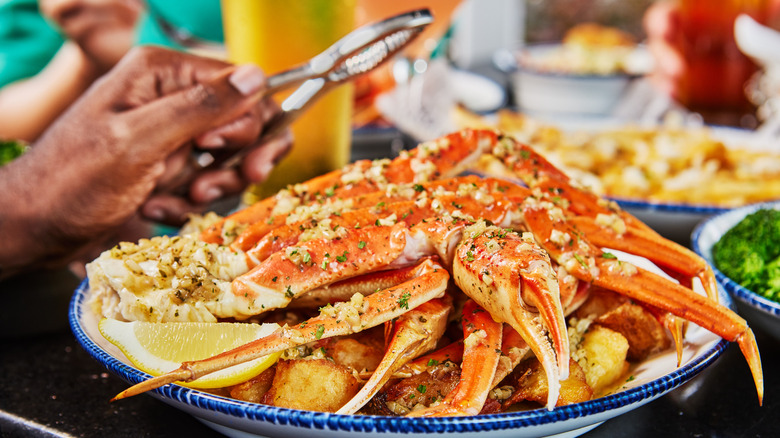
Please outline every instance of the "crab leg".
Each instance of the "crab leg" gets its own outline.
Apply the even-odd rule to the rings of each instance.
[[[618,213],[627,225],[655,233],[652,229],[632,215],[620,209],[616,203],[601,198],[586,188],[580,187],[565,174],[532,148],[519,142],[509,136],[498,136],[497,145],[492,152],[497,158],[502,159],[505,165],[526,184],[531,188],[568,200],[569,210],[576,215],[594,218],[599,214],[605,214]]]
[[[421,276],[366,297],[357,296],[349,303],[342,303],[323,309],[319,315],[299,325],[283,328],[265,337],[207,359],[182,363],[181,367],[168,373],[142,382],[118,394],[113,401],[142,393],[176,381],[188,382],[222,369],[276,352],[325,338],[356,333],[391,320],[416,307],[432,299],[443,296],[450,276],[444,268],[428,259],[422,263]]]
[[[499,385],[500,382],[513,371],[516,366],[526,357],[531,350],[520,334],[509,325],[504,323],[503,330],[501,353],[501,359],[498,366],[492,383],[491,384],[491,389]]]
[[[683,274],[689,277],[699,277],[709,298],[718,301],[717,281],[711,268],[706,262],[691,251],[676,243],[663,238],[654,232],[650,232],[633,227],[615,227],[599,225],[592,219],[587,217],[578,217],[574,218],[568,218],[568,222],[588,238],[590,242],[600,247],[608,247],[644,257],[661,266]],[[619,233],[616,228],[621,228]]]
[[[529,207],[524,209],[524,216],[531,226],[537,241],[545,248],[548,254],[569,272],[580,279],[614,291],[631,298],[654,306],[690,321],[732,342],[737,342],[752,372],[760,403],[763,398],[763,376],[759,354],[753,333],[744,320],[731,310],[706,297],[678,284],[626,262],[620,261],[610,254],[605,254],[581,238],[575,243],[569,239],[558,237],[552,237],[554,228],[557,233],[566,227],[564,219],[548,211],[544,208]],[[578,233],[572,229],[571,233]]]
[[[558,398],[559,380],[568,377],[569,351],[569,342],[555,274],[548,257],[529,234],[522,237],[516,233],[478,223],[466,230],[464,239],[457,249],[457,253],[453,265],[453,278],[462,290],[484,308],[495,318],[512,326],[523,338],[544,367],[550,386],[547,407],[552,410]]]
[[[563,210],[570,222],[587,235],[590,241],[598,246],[611,247],[646,257],[664,267],[691,277],[696,276],[701,280],[705,290],[710,298],[718,301],[717,283],[710,267],[699,257],[686,248],[663,238],[648,226],[630,214],[624,211],[614,202],[605,200],[584,188],[576,187],[570,178],[531,148],[508,137],[499,137],[494,152],[517,175],[536,192],[557,203]],[[565,206],[555,199],[566,199]]]
[[[233,295],[245,297],[255,304],[251,311],[258,314],[271,309],[284,307],[294,298],[316,288],[390,266],[392,262],[401,258],[407,246],[407,230],[404,224],[400,223],[390,227],[374,227],[349,230],[349,235],[337,240],[317,239],[309,241],[299,247],[289,247],[284,251],[275,253],[258,266],[232,281]],[[397,266],[404,266],[410,264],[420,257],[409,257],[410,261]]]
[[[223,243],[222,230],[228,221],[240,224],[251,224],[263,221],[280,214],[285,214],[301,203],[318,194],[327,192],[328,188],[342,184],[343,174],[352,172],[357,173],[369,171],[373,163],[367,159],[348,165],[345,169],[336,170],[309,180],[303,185],[293,186],[281,191],[276,195],[262,200],[232,214],[204,230],[200,236],[202,240],[212,243]],[[343,190],[345,195],[350,195],[373,191],[377,188],[372,185],[370,180],[364,179],[361,185],[352,185],[349,190]]]
[[[309,309],[322,307],[332,303],[349,300],[356,292],[367,296],[377,291],[386,289],[419,276],[422,264],[417,264],[397,269],[374,272],[343,280],[309,291],[291,301],[287,308],[305,308]]]
[[[481,178],[474,176],[465,176],[453,179],[437,180],[416,184],[389,184],[386,188],[350,198],[343,198],[342,194],[329,196],[324,200],[319,199],[296,207],[291,211],[275,215],[267,219],[253,222],[235,238],[230,247],[244,251],[248,251],[257,245],[258,241],[275,229],[293,223],[297,226],[304,225],[308,222],[315,222],[329,216],[340,215],[353,210],[371,207],[377,207],[387,203],[412,200],[423,196],[427,197],[442,192],[454,192],[460,184],[477,184]]]
[[[609,259],[595,258],[596,265],[603,274],[593,279],[594,284],[613,290],[631,298],[661,308],[696,324],[732,342],[737,342],[752,372],[760,405],[763,399],[763,376],[760,356],[753,332],[744,320],[729,309],[687,288],[671,282],[660,276],[636,267],[627,268],[623,267],[615,268],[616,264],[629,264]]]
[[[426,196],[416,200],[407,200],[387,203],[383,202],[375,206],[349,211],[320,220],[309,220],[278,227],[259,240],[255,246],[247,251],[247,255],[256,263],[263,261],[275,252],[318,236],[325,236],[331,238],[342,238],[349,234],[348,230],[381,224],[402,222],[410,226],[420,223],[428,219],[448,215],[457,214],[461,217],[479,217],[495,222],[500,222],[515,205],[509,201],[498,196],[477,200],[478,196],[460,196],[456,194],[445,194],[431,200]]]
[[[469,300],[463,309],[464,351],[460,382],[456,386],[439,405],[409,413],[408,416],[436,416],[475,415],[479,413],[492,388],[492,384],[501,355],[502,333],[502,324],[493,320],[491,316],[473,300]]]
[[[461,363],[463,356],[463,350],[464,348],[462,340],[458,340],[430,353],[421,356],[407,363],[392,375],[395,378],[405,378],[425,372],[430,367],[446,361],[450,361],[456,363]]]
[[[427,218],[435,216],[435,211],[428,205],[419,208],[414,201],[400,201],[377,208],[354,210],[342,213],[337,216],[328,217],[324,220],[313,220],[302,223],[295,223],[277,228],[267,234],[253,247],[247,250],[247,254],[256,264],[266,259],[272,254],[284,248],[295,245],[310,238],[309,236],[331,236],[335,238],[348,234],[347,229],[358,229],[385,221],[392,222],[400,221],[408,224],[415,223]]]
[[[395,372],[410,360],[434,348],[446,328],[447,318],[452,308],[451,298],[446,298],[431,300],[404,314],[393,324],[391,339],[384,357],[370,378],[356,395],[335,413],[342,414],[353,414],[366,404],[382,387],[388,380],[392,378]]]
[[[493,131],[483,130],[464,130],[421,144],[413,150],[404,152],[393,160],[360,161],[282,191],[274,197],[268,198],[231,215],[205,230],[201,235],[202,240],[213,243],[222,243],[222,229],[227,221],[243,224],[250,224],[266,220],[277,214],[284,214],[292,210],[296,205],[325,199],[332,196],[347,197],[386,189],[388,184],[417,183],[452,177],[460,173],[464,170],[495,142],[496,135]]]

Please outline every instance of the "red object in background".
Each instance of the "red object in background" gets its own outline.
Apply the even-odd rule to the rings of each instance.
[[[762,23],[766,23],[769,6],[767,0],[680,0],[680,48],[687,65],[687,72],[680,85],[679,101],[689,109],[703,113],[723,111],[734,112],[752,112],[753,108],[745,93],[745,84],[757,70],[757,66],[739,50],[734,39],[734,21],[739,14],[745,13]]]

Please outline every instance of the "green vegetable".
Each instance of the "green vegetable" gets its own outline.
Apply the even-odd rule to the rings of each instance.
[[[4,165],[11,161],[20,156],[25,152],[27,148],[26,144],[20,141],[14,140],[0,140],[0,166]]]
[[[715,266],[728,277],[743,286],[771,300],[780,302],[780,211],[769,209],[761,209],[747,216],[735,226],[724,234],[721,238],[713,247],[713,258]]]

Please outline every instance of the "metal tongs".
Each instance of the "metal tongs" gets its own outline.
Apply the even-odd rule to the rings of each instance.
[[[301,85],[281,103],[281,111],[265,125],[264,129],[256,143],[261,144],[279,133],[287,127],[319,97],[338,85],[344,83],[372,70],[397,53],[407,45],[429,24],[433,21],[433,16],[428,9],[418,9],[391,17],[379,22],[363,26],[349,33],[324,51],[305,63],[267,78],[267,89],[262,93],[266,97],[294,86]],[[192,168],[184,171],[168,187],[180,190],[189,183],[194,172],[206,169],[231,168],[239,164],[251,148],[240,148],[232,151],[215,151],[193,150]]]

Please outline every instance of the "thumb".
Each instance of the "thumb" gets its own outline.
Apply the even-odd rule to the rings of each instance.
[[[133,109],[123,114],[127,124],[138,137],[140,141],[136,144],[141,150],[145,147],[152,148],[159,152],[171,152],[184,143],[206,131],[235,119],[246,112],[263,97],[261,91],[265,89],[265,74],[256,66],[247,64],[227,68],[205,81],[165,96]]]

